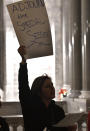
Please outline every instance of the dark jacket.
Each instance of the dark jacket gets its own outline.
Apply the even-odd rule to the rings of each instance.
[[[46,107],[42,101],[41,100],[39,96],[33,95],[31,93],[28,82],[28,75],[27,68],[27,64],[20,64],[19,75],[19,97],[22,109],[22,112],[24,120],[25,131],[44,131],[42,130],[46,127],[51,128],[51,126],[59,121],[65,117],[64,110],[55,104],[56,103],[52,100],[48,108],[46,108]]]
[[[0,118],[0,131],[9,131],[9,127],[8,123],[7,123],[5,118],[1,117]]]

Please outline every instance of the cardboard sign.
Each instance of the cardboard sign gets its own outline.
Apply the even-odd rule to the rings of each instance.
[[[26,56],[27,60],[29,58],[34,58],[38,57],[51,55],[53,54],[52,41],[50,27],[48,17],[46,10],[45,5],[43,0],[29,0],[27,1],[21,1],[17,2],[7,5],[7,6],[11,19],[12,22],[18,39],[20,45],[24,45],[26,48],[27,55]]]

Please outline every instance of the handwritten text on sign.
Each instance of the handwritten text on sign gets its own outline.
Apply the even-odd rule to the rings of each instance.
[[[44,56],[52,55],[53,53],[52,42],[50,28],[48,17],[46,10],[45,5],[43,0],[32,0],[28,1],[22,1],[7,5],[12,22],[20,45],[25,45],[27,50],[27,54],[26,58],[33,58],[37,57]]]

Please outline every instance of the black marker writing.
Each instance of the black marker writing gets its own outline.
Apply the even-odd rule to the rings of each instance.
[[[19,19],[26,18],[27,18],[27,14],[25,13],[21,14],[18,14],[17,18]]]
[[[41,46],[39,47],[44,46],[45,47],[46,46],[50,46],[52,45],[48,42],[42,42],[44,41],[39,42],[34,40],[32,41],[30,41],[30,43],[27,47],[27,48],[35,46]]]
[[[46,6],[44,5],[44,1],[42,0],[37,0],[33,1],[29,0],[30,1],[20,2],[16,3],[12,5],[12,10],[14,14],[17,10],[17,12],[20,11],[22,12],[23,11],[27,10],[31,8],[38,8]]]
[[[25,31],[26,29],[26,31],[37,25],[45,24],[45,22],[44,21],[39,19],[40,18],[35,18],[30,20],[29,20],[22,23],[18,21],[17,24],[17,26],[19,26],[21,31]]]
[[[32,37],[32,38],[36,40],[36,39],[47,38],[49,36],[49,32],[40,32],[42,31],[39,32],[31,33],[31,31],[27,31],[27,34]]]

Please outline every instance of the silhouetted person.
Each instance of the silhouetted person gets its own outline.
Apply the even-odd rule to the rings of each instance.
[[[52,100],[55,96],[55,90],[52,82],[50,77],[47,75],[40,76],[35,79],[32,85],[31,90],[30,90],[28,82],[28,78],[27,65],[26,60],[24,56],[26,53],[25,47],[24,46],[20,46],[22,47],[19,47],[18,51],[22,58],[22,60],[20,64],[19,75],[19,97],[22,109],[23,119],[24,117],[24,123],[25,131],[44,131],[42,130],[46,127],[51,130],[52,130],[52,125],[57,123],[58,121],[62,120],[65,116],[64,110],[60,107],[56,105],[54,100]],[[61,131],[67,131],[67,129],[65,128],[61,128]]]

